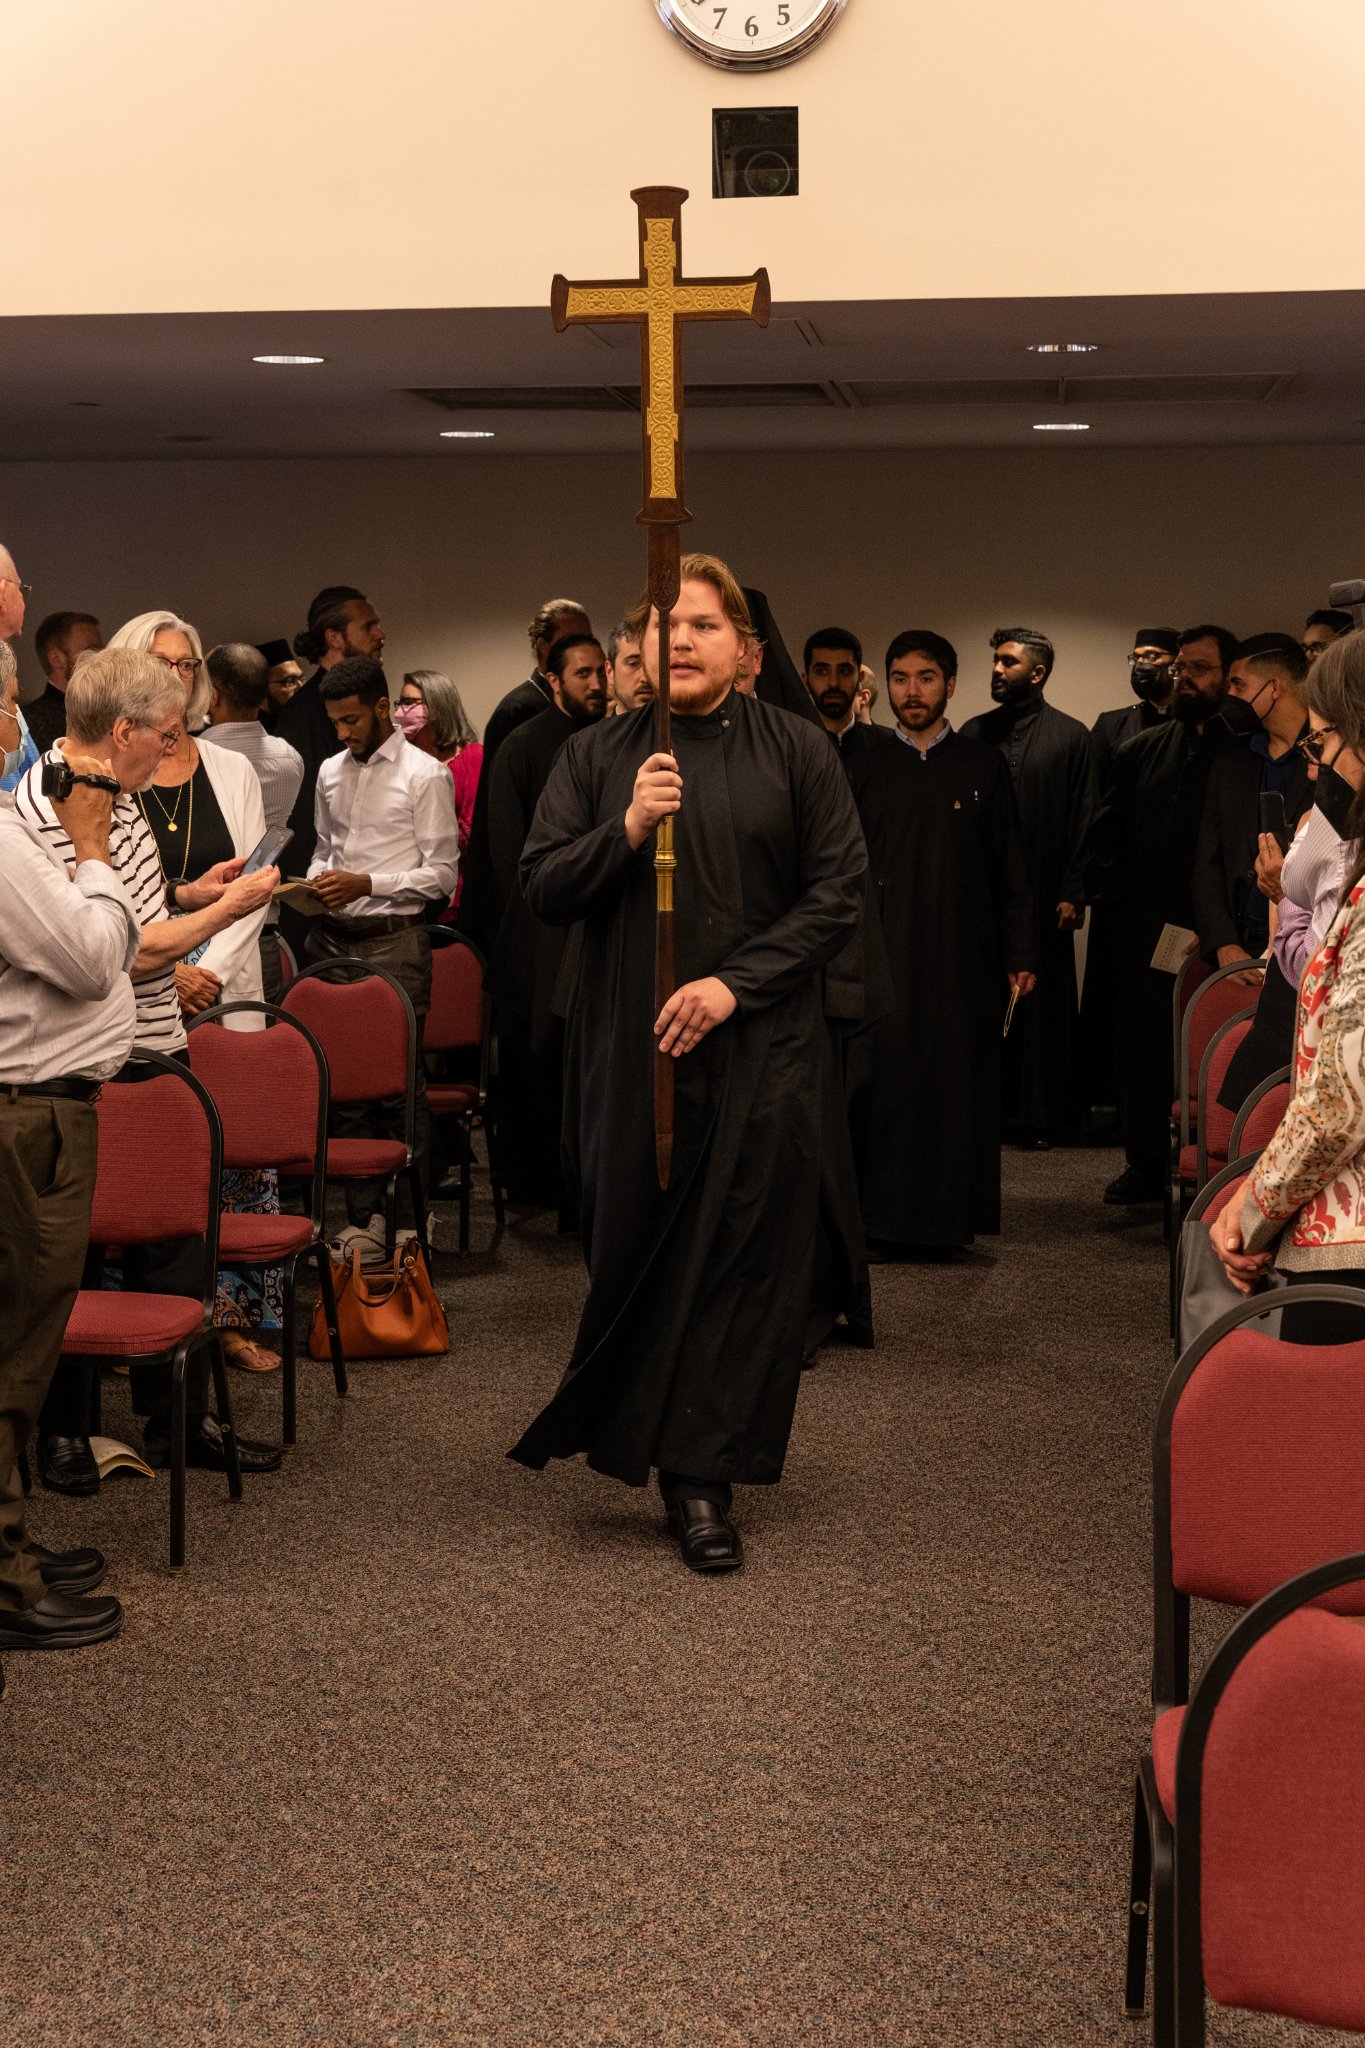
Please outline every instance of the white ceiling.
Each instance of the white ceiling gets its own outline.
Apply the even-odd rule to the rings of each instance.
[[[692,410],[688,444],[699,449],[830,449],[943,447],[1275,445],[1365,442],[1365,292],[1040,301],[839,302],[776,306],[770,328],[703,324],[688,330],[684,356],[690,383],[821,383],[836,390],[834,403],[815,408]],[[481,411],[446,417],[411,393],[429,387],[637,385],[638,349],[633,329],[553,330],[548,312],[510,310],[0,319],[0,461],[391,455],[626,451],[639,444],[635,414]],[[1068,374],[1068,397],[861,407],[846,402],[847,387],[887,381],[1044,379]],[[1217,375],[1279,380],[1268,400],[1086,404],[1084,378]],[[1094,341],[1099,353],[1067,360],[1027,354],[1029,341]],[[324,354],[320,369],[261,368],[250,359],[261,352]],[[443,425],[494,428],[497,439],[460,444],[438,438]],[[1035,420],[1088,419],[1089,433],[1036,434]]]

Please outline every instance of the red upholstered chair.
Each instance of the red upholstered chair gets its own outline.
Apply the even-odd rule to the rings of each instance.
[[[1172,1110],[1170,1197],[1170,1224],[1172,1235],[1178,1235],[1182,1206],[1181,1160],[1193,1158],[1198,1135],[1198,1082],[1211,1041],[1222,1026],[1254,1005],[1259,991],[1236,978],[1246,971],[1247,963],[1238,963],[1209,973],[1194,988],[1185,1005],[1180,1026],[1176,1068],[1176,1090]]]
[[[1237,1112],[1226,1109],[1219,1100],[1232,1060],[1251,1029],[1256,1009],[1254,1002],[1243,1007],[1212,1036],[1201,1064],[1197,1100],[1197,1136],[1192,1187],[1196,1190],[1229,1162],[1231,1134]],[[1186,1161],[1181,1156],[1182,1178]]]
[[[292,948],[281,932],[278,936],[278,945],[281,969],[281,994],[296,979],[299,971],[298,963]]]
[[[1226,1313],[1183,1355],[1165,1389],[1154,1438],[1154,1746],[1137,1774],[1127,1969],[1127,2006],[1133,2014],[1143,2009],[1149,1923],[1153,1950],[1153,2038],[1159,2048],[1174,2041],[1175,1834],[1166,1762],[1180,1724],[1167,1718],[1189,1702],[1189,1623],[1192,1598],[1249,1607],[1295,1575],[1365,1546],[1365,1319],[1365,1289],[1315,1284],[1292,1291],[1295,1310],[1317,1303],[1348,1307],[1360,1317],[1361,1339],[1349,1344],[1315,1346],[1286,1342],[1250,1326],[1285,1307],[1284,1291],[1251,1298]],[[1335,1594],[1333,1604],[1343,1612],[1365,1613],[1365,1585]]]
[[[305,1024],[322,1047],[328,1071],[330,1105],[363,1105],[404,1098],[404,1140],[363,1137],[329,1137],[326,1154],[326,1182],[383,1178],[389,1251],[395,1240],[398,1177],[407,1178],[417,1236],[430,1270],[431,1258],[424,1201],[414,1161],[417,1024],[412,1003],[395,977],[362,961],[343,957],[304,968],[284,993],[281,1008]]]
[[[1283,1118],[1291,1097],[1291,1069],[1287,1065],[1269,1076],[1258,1086],[1241,1106],[1234,1121],[1229,1141],[1230,1156],[1235,1157],[1264,1150]]]
[[[1175,978],[1172,1005],[1172,1074],[1179,1072],[1182,1027],[1186,1011],[1196,992],[1214,971],[1199,953],[1188,955]],[[1178,1116],[1178,1101],[1172,1112],[1173,1116]]]
[[[1365,1727],[1365,1631],[1325,1608],[1359,1610],[1365,1602],[1365,1553],[1357,1552],[1301,1574],[1271,1592],[1230,1630],[1214,1653],[1187,1709],[1172,1709],[1153,1731],[1154,1771],[1163,1810],[1175,1823],[1175,2010],[1179,2048],[1203,2048],[1206,1992],[1219,2004],[1286,2016],[1335,2029],[1365,2030],[1365,1779],[1360,1765]]]
[[[427,1097],[432,1117],[454,1120],[461,1136],[459,1249],[468,1250],[472,1162],[472,1132],[476,1120],[483,1119],[496,1224],[501,1228],[506,1220],[494,1133],[486,1115],[491,1033],[491,1005],[487,989],[485,957],[469,939],[447,927],[432,927],[432,997],[421,1035],[421,1053],[439,1063],[451,1055],[463,1055],[475,1071],[474,1078],[443,1079],[428,1072]]]
[[[170,1357],[172,1374],[170,1556],[171,1568],[182,1567],[185,1557],[186,1370],[191,1354],[208,1347],[227,1462],[229,1496],[241,1498],[241,1483],[225,1362],[212,1320],[216,1286],[223,1135],[214,1102],[198,1079],[182,1064],[147,1051],[137,1056],[151,1078],[106,1083],[98,1099],[99,1155],[91,1225],[91,1247],[125,1246],[200,1235],[205,1245],[202,1293],[196,1298],[81,1288],[62,1339],[62,1355],[147,1360]]]
[[[240,1001],[208,1009],[191,1020],[188,1031],[191,1068],[214,1098],[223,1128],[223,1164],[232,1169],[275,1168],[281,1180],[303,1181],[307,1206],[304,1215],[224,1213],[220,1220],[218,1266],[233,1269],[279,1266],[284,1284],[282,1345],[283,1439],[296,1442],[297,1394],[296,1337],[296,1271],[301,1258],[312,1258],[317,1268],[329,1336],[336,1392],[344,1396],[348,1387],[325,1231],[325,1172],[328,1096],[326,1063],[321,1046],[299,1019],[263,1003]],[[222,1019],[246,1012],[266,1019],[267,1029],[246,1031],[229,1029]]]

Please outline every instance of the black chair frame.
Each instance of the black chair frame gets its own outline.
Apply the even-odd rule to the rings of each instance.
[[[1258,1085],[1246,1099],[1239,1110],[1233,1124],[1229,1144],[1229,1157],[1235,1157],[1242,1152],[1242,1141],[1247,1121],[1260,1102],[1275,1089],[1292,1081],[1292,1067],[1287,1064],[1269,1075]]]
[[[1357,1552],[1319,1565],[1277,1586],[1252,1607],[1225,1633],[1206,1666],[1182,1724],[1176,1762],[1176,1826],[1174,1848],[1174,1981],[1175,2039],[1179,2048],[1205,2048],[1205,1990],[1202,1959],[1202,1798],[1205,1756],[1213,1721],[1229,1682],[1251,1649],[1293,1612],[1346,1585],[1365,1580],[1365,1552]]]
[[[494,1126],[487,1108],[491,1062],[492,1006],[487,984],[487,960],[481,949],[468,937],[450,926],[439,925],[426,927],[434,947],[463,946],[476,958],[484,978],[478,1076],[477,1081],[478,1103],[468,1111],[432,1111],[433,1119],[453,1120],[459,1127],[461,1143],[459,1197],[459,1250],[468,1251],[473,1163],[472,1132],[475,1119],[481,1120],[485,1138],[491,1191],[497,1230],[505,1228],[505,1192],[503,1187]],[[442,1055],[439,1049],[429,1057],[439,1060]]]
[[[1287,1302],[1284,1290],[1238,1302],[1204,1332],[1181,1356],[1163,1391],[1153,1442],[1153,1718],[1189,1702],[1190,1598],[1174,1588],[1171,1531],[1171,1445],[1175,1413],[1193,1374],[1224,1337],[1250,1323],[1281,1311]],[[1143,2013],[1150,1925],[1153,1956],[1153,2048],[1173,2048],[1175,2004],[1175,1836],[1160,1800],[1150,1751],[1139,1764],[1135,1792],[1126,1964],[1126,2009],[1131,2017]],[[1293,1306],[1345,1305],[1365,1317],[1365,1288],[1316,1283],[1293,1289]],[[1246,1164],[1239,1160],[1227,1168],[1227,1178]]]
[[[333,959],[314,963],[300,970],[291,988],[309,979],[354,981],[370,978],[382,979],[400,999],[406,1012],[408,1036],[408,1079],[405,1097],[404,1140],[407,1156],[405,1165],[387,1176],[384,1204],[387,1254],[391,1257],[395,1249],[397,1232],[397,1184],[400,1176],[406,1177],[414,1218],[414,1228],[430,1274],[432,1261],[424,1198],[415,1161],[416,1077],[419,1054],[417,1018],[411,999],[396,978],[387,971],[355,956],[339,956]],[[325,1173],[325,1179],[341,1187],[348,1178],[372,1176],[341,1176]],[[374,1102],[392,1098],[374,1097]]]
[[[192,1090],[204,1112],[210,1136],[210,1186],[203,1272],[204,1327],[183,1340],[173,1353],[119,1354],[152,1360],[170,1355],[172,1379],[169,1560],[172,1571],[184,1567],[186,1547],[186,1386],[189,1358],[207,1346],[223,1439],[229,1495],[234,1501],[242,1498],[242,1485],[226,1364],[219,1334],[212,1321],[216,1302],[223,1138],[220,1118],[211,1096],[186,1063],[146,1049],[137,1049],[127,1065],[170,1074]],[[94,1276],[106,1261],[108,1247],[92,1247],[87,1264],[87,1276]]]
[[[344,1397],[349,1390],[325,1225],[325,1169],[329,1097],[328,1070],[322,1046],[303,1021],[277,1007],[249,999],[215,1006],[196,1015],[187,1026],[189,1032],[208,1022],[219,1023],[228,1015],[248,1013],[265,1017],[268,1028],[284,1025],[299,1033],[310,1048],[318,1069],[319,1109],[312,1182],[297,1184],[309,1187],[307,1214],[313,1231],[311,1241],[277,1261],[240,1257],[226,1262],[236,1268],[281,1266],[284,1292],[282,1339],[282,1441],[292,1446],[297,1440],[297,1368],[296,1273],[300,1259],[312,1259],[317,1271],[329,1340],[336,1393]]]
[[[1176,1062],[1173,1089],[1178,1111],[1170,1126],[1167,1223],[1170,1236],[1178,1235],[1180,1207],[1179,1157],[1191,1142],[1189,1115],[1190,1093],[1188,1070],[1191,1029],[1195,1014],[1210,990],[1230,977],[1245,973],[1253,963],[1238,962],[1212,972],[1198,986],[1184,1010],[1176,1040]]]

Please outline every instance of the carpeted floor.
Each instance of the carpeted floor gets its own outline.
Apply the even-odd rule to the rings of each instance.
[[[962,1265],[877,1269],[878,1350],[832,1349],[806,1378],[784,1485],[739,1497],[749,1565],[719,1582],[688,1576],[664,1534],[657,1501],[570,1466],[531,1476],[502,1455],[557,1379],[582,1295],[578,1250],[532,1218],[490,1250],[491,1215],[479,1211],[471,1257],[437,1256],[454,1332],[449,1360],[355,1366],[351,1398],[337,1402],[325,1367],[307,1367],[298,1448],[236,1508],[211,1476],[192,1473],[189,1569],[164,1570],[166,1482],[114,1481],[91,1503],[33,1502],[35,1534],[105,1547],[128,1621],[118,1641],[90,1652],[8,1658],[0,2038],[18,2048],[320,2043],[332,2048],[528,2048],[541,2043],[751,2048],[751,2044],[1141,2044],[1120,1998],[1131,1771],[1143,1739],[1148,1656],[1148,1442],[1155,1400],[1168,1368],[1161,1251],[1152,1222],[1099,1208],[1110,1154],[1007,1155],[1007,1235]],[[274,1434],[278,1384],[233,1375],[240,1423]],[[1214,2013],[1213,2043],[1299,2041],[1304,2030]],[[105,1428],[130,1433],[122,1388],[110,1394]]]

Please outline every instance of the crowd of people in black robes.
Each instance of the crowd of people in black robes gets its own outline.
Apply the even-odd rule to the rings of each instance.
[[[723,980],[739,1006],[677,1064],[675,1178],[662,1192],[651,1164],[653,868],[620,833],[652,749],[657,619],[641,604],[602,644],[580,602],[552,598],[531,620],[532,672],[491,714],[463,857],[458,926],[485,953],[496,1021],[498,1171],[510,1197],[581,1231],[592,1284],[576,1346],[560,1390],[514,1451],[528,1464],[577,1453],[633,1484],[657,1470],[687,1562],[714,1570],[738,1562],[729,1487],[778,1478],[800,1372],[836,1332],[858,1345],[874,1342],[870,1263],[955,1256],[1001,1228],[1001,1148],[1122,1139],[1126,1163],[1102,1197],[1119,1205],[1161,1198],[1171,1095],[1171,964],[1195,950],[1220,967],[1268,954],[1267,893],[1257,882],[1267,799],[1291,833],[1312,796],[1301,749],[1307,665],[1351,618],[1315,611],[1304,630],[1239,637],[1221,625],[1139,628],[1129,655],[1127,697],[1087,728],[1048,700],[1056,650],[1037,626],[1002,625],[983,652],[993,709],[955,727],[958,652],[936,629],[906,628],[873,673],[851,628],[817,628],[794,662],[761,591],[740,589],[723,564],[693,556],[696,586],[732,634],[733,671],[703,713],[684,709],[691,647],[675,667],[673,760],[687,793],[678,812],[678,982]],[[1267,1073],[1286,1056],[1294,998],[1269,961],[1258,1028],[1240,1058]],[[315,712],[303,690],[289,708],[296,735]],[[824,850],[804,838],[819,788]]]

